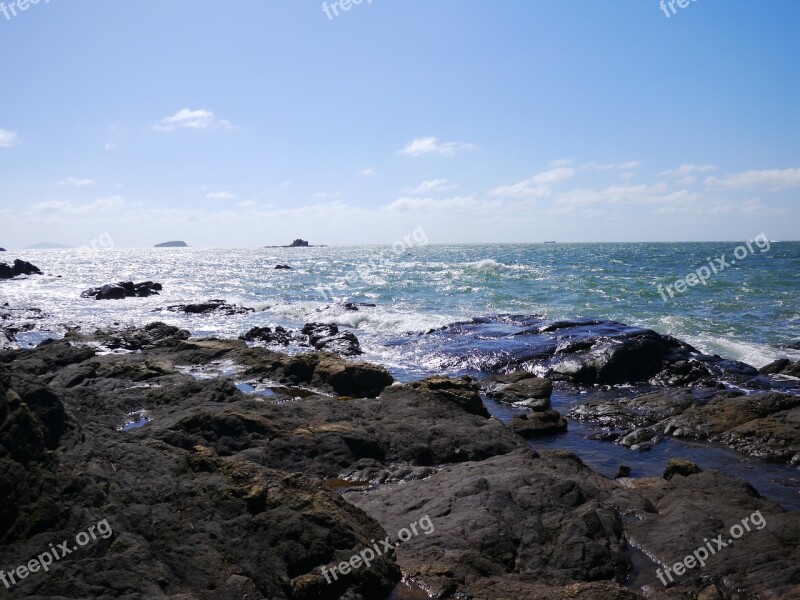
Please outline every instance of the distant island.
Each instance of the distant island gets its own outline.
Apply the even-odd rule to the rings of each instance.
[[[4,252],[7,250],[4,248],[0,247],[0,252]]]
[[[291,244],[287,245],[279,246],[264,246],[267,248],[289,248],[312,247],[323,247],[321,246],[311,246],[308,241],[299,238],[294,240]]]
[[[46,242],[40,242],[35,244],[28,247],[27,249],[69,249],[74,247],[68,245],[56,243]]]
[[[171,241],[163,243],[155,245],[156,248],[179,247],[188,247],[187,243],[183,241]]]

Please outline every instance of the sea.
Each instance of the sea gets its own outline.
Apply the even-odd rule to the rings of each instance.
[[[787,347],[800,341],[800,243],[764,240],[754,245],[734,242],[668,243],[445,245],[407,243],[391,246],[280,248],[197,248],[14,250],[0,254],[0,261],[21,258],[37,265],[46,275],[0,282],[0,305],[42,310],[32,330],[18,334],[18,345],[29,346],[78,326],[84,331],[161,321],[188,329],[196,336],[237,337],[256,325],[297,328],[308,322],[334,323],[358,336],[368,361],[386,366],[400,382],[435,374],[479,376],[523,344],[518,333],[537,324],[561,320],[602,319],[655,330],[690,343],[699,350],[760,367],[781,357],[800,359],[800,351]],[[800,469],[757,460],[711,444],[667,440],[648,452],[636,452],[609,442],[597,441],[589,425],[570,420],[570,432],[531,445],[572,450],[597,471],[612,477],[620,463],[632,466],[634,476],[659,476],[669,457],[677,455],[749,480],[761,493],[791,509],[800,509]],[[150,280],[163,284],[162,295],[116,301],[81,299],[81,291],[107,283]],[[232,316],[197,316],[158,310],[170,305],[199,302],[223,298],[230,303],[253,308],[256,312]],[[562,413],[592,395],[557,387],[552,403]],[[520,410],[486,401],[493,415],[507,422]],[[274,269],[279,263],[292,269]]]

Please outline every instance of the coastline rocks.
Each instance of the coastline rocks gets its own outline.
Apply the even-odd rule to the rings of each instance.
[[[354,334],[350,332],[340,332],[338,326],[334,324],[310,323],[304,326],[301,333],[308,338],[308,343],[316,349],[332,352],[346,356],[355,356],[363,354],[360,346],[360,342]]]
[[[0,262],[0,279],[10,279],[22,275],[43,275],[42,271],[37,267],[29,262],[16,259],[11,266],[4,262]]]
[[[731,391],[714,392],[695,396],[690,389],[659,391],[635,397],[593,401],[570,410],[571,418],[592,422],[606,429],[605,437],[636,450],[644,450],[668,436],[723,443],[736,450],[771,461],[800,465],[800,396],[773,392],[762,392],[749,395]]]
[[[670,480],[676,475],[680,475],[684,477],[688,477],[702,472],[702,470],[695,464],[687,460],[678,458],[673,458],[668,463],[663,474],[663,479]]]
[[[552,382],[546,379],[538,377],[529,372],[519,371],[506,374],[492,375],[481,381],[481,386],[489,397],[498,401],[520,405],[536,410],[546,410],[550,408],[550,400],[553,390]]]
[[[763,367],[759,370],[760,373],[766,375],[788,375],[794,377],[800,377],[800,361],[793,363],[788,359],[780,359],[769,364]]]
[[[540,453],[524,448],[501,456],[446,466],[425,479],[408,481],[401,485],[383,486],[371,492],[345,494],[347,499],[373,517],[388,531],[397,531],[423,515],[428,515],[434,528],[431,534],[414,536],[398,548],[397,561],[405,575],[424,582],[434,598],[638,598],[632,591],[628,596],[614,581],[624,581],[630,568],[622,521],[614,509],[606,503],[613,484],[595,475],[570,453]],[[564,587],[580,582],[597,582],[594,594],[565,594]],[[502,590],[498,596],[480,590]]]
[[[135,327],[130,327],[120,330],[97,330],[90,338],[113,350],[122,349],[134,351],[160,347],[171,347],[178,343],[190,339],[190,331],[158,322],[152,322],[141,328]],[[66,335],[67,339],[78,337],[74,333]]]
[[[130,282],[120,282],[116,284],[108,284],[98,287],[88,289],[81,293],[81,298],[93,298],[96,300],[116,300],[134,297],[148,297],[154,295],[158,295],[163,288],[161,284],[148,281],[137,284]]]
[[[278,345],[287,346],[291,343],[294,338],[292,332],[280,326],[277,326],[273,329],[269,327],[255,327],[250,330],[239,338],[241,340],[254,342],[255,341]]]
[[[222,314],[228,316],[254,313],[256,309],[228,304],[227,300],[213,299],[204,303],[192,304],[185,304],[169,306],[165,309],[171,312],[180,312],[188,314]]]
[[[567,420],[561,416],[559,412],[554,410],[547,410],[515,416],[509,424],[509,428],[526,439],[532,439],[566,432],[568,427]]]

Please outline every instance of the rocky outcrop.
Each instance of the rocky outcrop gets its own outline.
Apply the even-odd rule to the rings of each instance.
[[[759,370],[760,373],[766,375],[787,375],[800,378],[800,361],[793,363],[788,359],[780,359],[769,364],[763,367]]]
[[[22,275],[43,275],[42,271],[37,267],[29,262],[16,259],[12,266],[0,261],[0,279],[10,279]]]
[[[565,433],[568,428],[567,420],[557,411],[552,409],[514,416],[509,425],[510,429],[527,439],[537,438],[559,433]]]
[[[256,309],[229,304],[226,300],[217,299],[213,299],[203,303],[193,304],[184,304],[168,306],[166,310],[172,312],[177,312],[196,315],[213,314],[220,314],[228,316],[246,314],[255,312]]]
[[[262,342],[267,344],[271,344],[284,346],[288,346],[295,338],[291,331],[286,329],[281,326],[276,326],[274,329],[269,327],[254,327],[238,339],[253,342]]]
[[[158,295],[163,288],[162,284],[149,281],[136,284],[131,281],[114,284],[108,284],[98,287],[88,289],[81,293],[81,298],[93,298],[96,300],[115,300],[133,297],[148,297],[154,295]]]
[[[571,417],[592,422],[607,429],[605,439],[613,440],[634,450],[647,450],[667,436],[711,441],[725,444],[739,451],[768,460],[800,465],[800,396],[770,392],[745,395],[739,392],[725,391],[696,396],[689,389],[660,391],[634,397],[593,401],[575,408],[570,413]]]
[[[309,246],[309,242],[301,239],[296,239],[287,247],[307,247]]]
[[[340,332],[338,326],[334,324],[310,323],[304,326],[301,332],[307,339],[309,344],[318,350],[323,350],[347,356],[355,356],[363,354],[360,346],[360,342],[354,334],[350,332]]]
[[[435,597],[530,599],[633,600],[644,596],[622,585],[631,570],[628,543],[658,562],[638,565],[637,573],[671,565],[746,516],[763,516],[745,536],[667,589],[659,584],[646,593],[650,599],[747,596],[792,599],[800,590],[800,532],[798,517],[761,498],[750,486],[710,470],[677,469],[670,478],[610,480],[595,474],[570,452],[533,452],[521,437],[487,414],[474,379],[437,377],[394,386],[386,370],[324,353],[289,356],[233,340],[182,340],[180,331],[155,323],[149,332],[125,332],[126,339],[151,336],[152,343],[126,354],[97,354],[81,336],[0,354],[0,565],[21,565],[42,552],[48,541],[68,540],[105,518],[113,532],[64,557],[46,573],[36,573],[16,584],[9,597],[176,598],[278,600],[384,599],[403,574],[416,580]],[[328,584],[324,572],[384,539],[396,540],[400,531],[429,517],[430,526]],[[237,370],[236,380],[256,388],[282,383],[317,387],[302,398],[286,387],[271,387],[273,396],[243,393],[231,379],[214,377],[214,369]],[[150,420],[143,427],[121,431],[131,412],[146,409]],[[205,371],[200,381],[184,373],[188,364]],[[382,389],[371,399],[360,391]]]
[[[276,264],[275,270],[292,270],[292,267],[288,265],[284,264],[278,264],[277,266]]]
[[[506,374],[492,375],[482,380],[481,386],[489,397],[502,402],[510,403],[538,410],[546,410],[550,408],[550,400],[553,390],[552,382],[546,379],[538,377],[529,372],[519,371]]]

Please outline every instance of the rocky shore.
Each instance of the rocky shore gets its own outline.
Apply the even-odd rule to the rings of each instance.
[[[190,337],[190,332],[158,322],[145,327],[70,334],[65,339],[0,353],[0,568],[7,573],[104,518],[115,533],[54,562],[47,572],[30,572],[2,591],[10,598],[316,599],[384,600],[404,577],[436,598],[477,599],[791,599],[800,597],[800,516],[759,495],[750,485],[699,465],[677,461],[665,465],[665,478],[604,478],[568,451],[532,451],[525,438],[538,421],[559,429],[563,418],[549,406],[554,381],[579,385],[654,380],[664,387],[662,395],[589,402],[575,417],[605,422],[618,439],[650,443],[667,434],[725,443],[739,450],[794,464],[798,458],[798,397],[774,390],[746,396],[719,389],[712,376],[723,371],[759,383],[787,372],[783,364],[775,376],[703,358],[682,342],[636,330],[619,341],[599,336],[590,343],[561,340],[546,354],[547,378],[520,371],[485,379],[434,377],[401,385],[383,368],[324,350],[353,348],[353,340],[319,323],[297,332],[264,328],[234,340]],[[757,512],[766,526],[753,529],[664,585],[657,576],[720,535],[727,541],[731,527]],[[355,556],[427,516],[434,531],[395,543],[367,565],[342,569]],[[529,409],[527,422],[510,427],[491,417],[483,402],[486,397]],[[307,352],[289,355],[274,349],[303,337]],[[337,579],[328,578],[322,568],[339,568]]]

